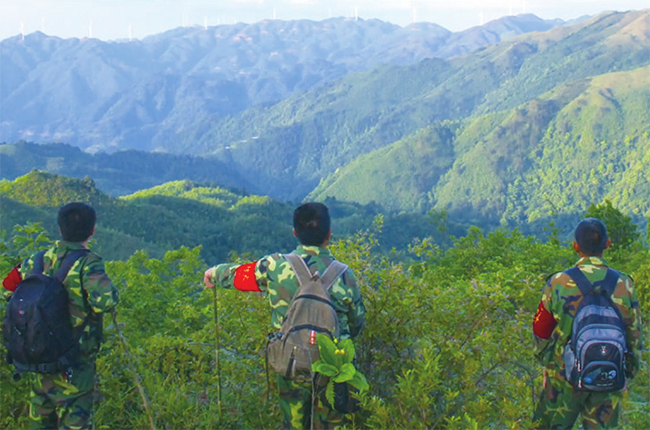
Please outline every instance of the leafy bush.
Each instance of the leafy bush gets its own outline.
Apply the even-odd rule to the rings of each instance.
[[[368,310],[365,331],[355,341],[356,356],[355,367],[366,376],[371,389],[357,394],[363,411],[350,417],[350,428],[528,428],[541,385],[541,369],[533,360],[531,324],[546,276],[577,261],[571,249],[554,238],[545,244],[518,231],[498,230],[487,235],[475,227],[446,250],[427,239],[411,247],[411,260],[376,253],[381,221],[371,230],[331,244],[332,252],[355,272]],[[271,320],[267,302],[261,295],[224,290],[205,292],[200,278],[207,265],[201,260],[201,248],[180,248],[157,259],[139,251],[126,261],[109,262],[106,269],[122,295],[116,325],[105,318],[106,342],[97,361],[99,380],[95,419],[98,428],[149,428],[149,420],[135,385],[117,329],[125,336],[140,383],[148,396],[152,418],[157,428],[273,428],[280,420],[274,377],[267,380],[262,352]],[[26,423],[28,381],[13,382],[10,368],[3,363],[0,367],[0,424],[7,428],[22,428]],[[627,429],[650,428],[650,411],[648,362],[650,357],[646,351],[642,370],[624,397],[622,427]],[[614,265],[634,275],[645,321],[649,319],[650,252],[635,242],[616,253]],[[0,275],[4,276],[20,258],[46,245],[42,229],[33,224],[18,229],[13,241],[0,241]],[[625,219],[621,225],[625,232],[630,221]]]

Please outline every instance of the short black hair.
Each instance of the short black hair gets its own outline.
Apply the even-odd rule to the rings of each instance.
[[[309,202],[302,205],[295,209],[293,217],[293,226],[295,230],[297,238],[302,245],[311,246],[320,246],[324,244],[330,229],[330,216],[327,208],[324,204],[315,202]]]
[[[602,255],[606,247],[607,239],[608,241],[607,228],[603,222],[596,218],[586,218],[578,224],[575,230],[575,240],[584,254],[593,256]]]
[[[83,242],[91,236],[96,222],[96,212],[92,207],[84,203],[77,202],[73,202],[63,206],[59,209],[57,222],[60,229],[62,240],[72,242]]]

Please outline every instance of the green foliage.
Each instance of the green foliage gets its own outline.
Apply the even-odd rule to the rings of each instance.
[[[248,296],[226,291],[220,294],[221,374],[217,373],[214,351],[214,327],[212,294],[202,291],[201,282],[204,265],[200,258],[200,249],[182,248],[166,253],[162,260],[148,258],[145,253],[138,253],[126,262],[115,262],[107,265],[107,271],[120,290],[119,322],[139,368],[140,378],[150,398],[156,425],[161,428],[255,428],[272,419],[278,419],[274,403],[266,401],[266,381],[263,371],[264,361],[257,353],[262,347],[269,319],[265,301],[254,295]],[[107,340],[98,364],[105,401],[98,405],[97,422],[108,428],[146,428],[148,423],[124,360],[123,352],[116,339],[114,330],[107,327]],[[217,400],[220,378],[223,389],[223,406],[221,414]],[[260,399],[253,403],[248,402],[251,398]]]
[[[533,363],[530,324],[543,282],[543,273],[553,271],[564,253],[567,257],[571,254],[562,247],[538,243],[518,233],[499,232],[486,236],[474,229],[468,237],[457,241],[455,246],[446,251],[435,250],[428,243],[415,250],[422,255],[432,256],[435,260],[410,266],[373,261],[371,265],[382,273],[364,291],[370,304],[367,331],[358,344],[359,367],[365,370],[374,389],[372,393],[363,399],[364,408],[372,414],[367,425],[378,428],[411,428],[414,424],[418,427],[466,427],[465,415],[477,421],[479,428],[525,426],[532,412],[537,371]]]
[[[45,231],[39,223],[28,223],[23,226],[15,226],[14,231],[10,239],[7,238],[5,232],[0,232],[2,236],[0,239],[0,254],[3,258],[0,261],[0,276],[5,276],[10,272],[12,268],[23,262],[27,258],[36,252],[47,248],[50,244],[50,240],[46,235]]]
[[[340,383],[347,383],[358,390],[365,391],[369,389],[369,385],[364,375],[355,368],[353,361],[355,354],[355,350],[354,345],[351,339],[347,339],[340,341],[336,339],[332,340],[329,336],[322,334],[318,334],[317,337],[320,359],[312,364],[312,370],[330,378],[326,390],[326,398],[331,405],[334,405],[335,384]]]
[[[413,260],[376,253],[383,220],[378,217],[372,229],[332,243],[332,252],[356,273],[368,312],[365,328],[360,338],[335,344],[319,337],[322,361],[316,364],[317,371],[360,388],[371,387],[356,394],[364,411],[351,417],[353,428],[528,428],[541,385],[541,370],[533,358],[531,324],[547,274],[569,267],[577,259],[570,247],[555,239],[545,243],[517,231],[502,229],[486,234],[475,227],[444,250],[428,239],[412,245]],[[159,260],[139,251],[126,261],[107,262],[107,271],[121,292],[118,320],[136,364],[138,376],[149,397],[157,428],[273,428],[280,420],[273,377],[267,387],[262,352],[270,322],[268,303],[261,295],[222,290],[217,292],[220,367],[215,362],[215,318],[212,292],[202,291],[201,278],[206,267],[199,248],[183,248],[165,253]],[[145,428],[149,426],[113,324],[105,325],[106,342],[98,360],[99,400],[96,405],[96,420],[98,428]],[[599,214],[608,221],[619,220],[621,229],[635,241],[617,251],[615,266],[633,275],[645,322],[649,320],[650,251],[641,246],[629,220],[608,204],[594,206],[588,214]],[[623,404],[622,429],[648,428],[650,404],[647,394],[650,353],[644,352],[641,373],[631,382]],[[26,422],[27,381],[12,382],[10,367],[0,363],[0,413],[5,427],[21,427]],[[2,242],[0,264],[5,273],[20,257],[44,246],[43,230],[38,225],[21,228],[15,242]],[[331,402],[333,385],[326,392]]]
[[[221,207],[228,208],[233,206],[242,199],[242,196],[236,194],[231,191],[215,186],[204,186],[188,180],[168,182],[152,188],[138,191],[128,196],[124,196],[124,200],[131,201],[159,196],[177,197],[191,199]]]
[[[90,179],[83,181],[35,171],[13,181],[3,181],[0,193],[0,230],[12,230],[13,226],[27,222],[41,222],[50,237],[59,236],[56,221],[56,207],[50,203],[44,205],[32,196],[53,192],[68,199],[89,202],[94,205],[99,218],[95,236],[94,250],[109,259],[127,259],[137,250],[145,250],[151,256],[160,258],[166,250],[186,246],[202,246],[202,256],[207,261],[223,261],[233,252],[238,254],[249,253],[257,257],[282,249],[287,250],[294,248],[296,243],[291,233],[291,215],[295,206],[262,196],[241,194],[219,187],[187,181],[175,181],[119,198],[110,197],[95,188]],[[384,250],[394,248],[406,248],[415,237],[435,236],[442,244],[445,235],[425,215],[417,213],[386,214],[385,220],[386,228],[379,234]],[[375,204],[361,205],[326,198],[335,226],[334,237],[344,237],[370,227],[381,208]],[[465,228],[448,221],[450,233],[461,233]]]
[[[161,257],[166,249],[202,245],[203,257],[209,261],[225,260],[230,252],[254,252],[259,255],[272,252],[279,246],[286,249],[295,247],[289,222],[292,208],[287,204],[278,202],[267,197],[243,196],[221,188],[204,186],[188,181],[173,182],[123,198],[110,197],[97,189],[91,179],[81,180],[34,171],[13,181],[0,181],[0,196],[4,204],[0,210],[0,227],[7,229],[25,221],[42,222],[51,237],[57,237],[56,212],[60,206],[71,201],[80,201],[89,203],[96,209],[98,220],[96,251],[109,259],[126,259],[138,249],[143,249],[153,256]],[[259,225],[257,233],[242,235],[249,225]]]
[[[611,240],[612,244],[608,253],[619,253],[624,250],[629,250],[633,244],[639,245],[638,241],[641,235],[636,225],[632,223],[632,219],[615,208],[608,199],[602,204],[597,205],[591,204],[587,210],[585,217],[591,217],[599,219],[606,225],[608,236]]]
[[[378,201],[384,209],[390,211],[416,211],[423,212],[429,209],[432,205],[427,193],[437,184],[441,176],[449,170],[454,160],[453,140],[455,124],[444,124],[425,128],[392,145],[377,150],[359,157],[323,180],[307,197],[323,201],[329,196],[334,196],[338,199],[366,204]]]
[[[93,180],[89,177],[79,180],[35,170],[30,173],[18,178],[14,182],[5,180],[0,181],[0,194],[33,206],[57,208],[72,201],[81,201],[99,207],[107,203],[109,199],[106,195],[97,190]]]

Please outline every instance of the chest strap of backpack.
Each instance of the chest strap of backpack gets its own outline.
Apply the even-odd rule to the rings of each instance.
[[[609,296],[613,294],[620,276],[620,273],[615,270],[608,268],[604,279],[597,281],[592,284],[578,267],[576,266],[564,272],[576,283],[576,284],[583,296],[585,296],[597,287],[598,287]]]
[[[302,257],[296,254],[290,253],[292,254],[286,254],[285,257],[294,271],[298,279],[299,284],[301,285],[314,278],[315,274],[313,275]],[[348,267],[348,266],[336,260],[332,260],[330,264],[322,275],[319,275],[322,284],[326,291],[329,291],[338,278],[344,274]]]

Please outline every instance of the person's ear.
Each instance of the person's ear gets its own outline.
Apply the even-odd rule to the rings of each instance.
[[[611,242],[612,243],[610,238],[608,238],[606,242],[604,250],[605,249],[607,249],[611,246]]]
[[[576,253],[580,253],[581,251],[579,244],[576,242],[578,241],[574,241],[573,244],[573,248]]]
[[[295,228],[293,229],[292,230],[294,237],[298,238],[297,237],[297,236]]]

